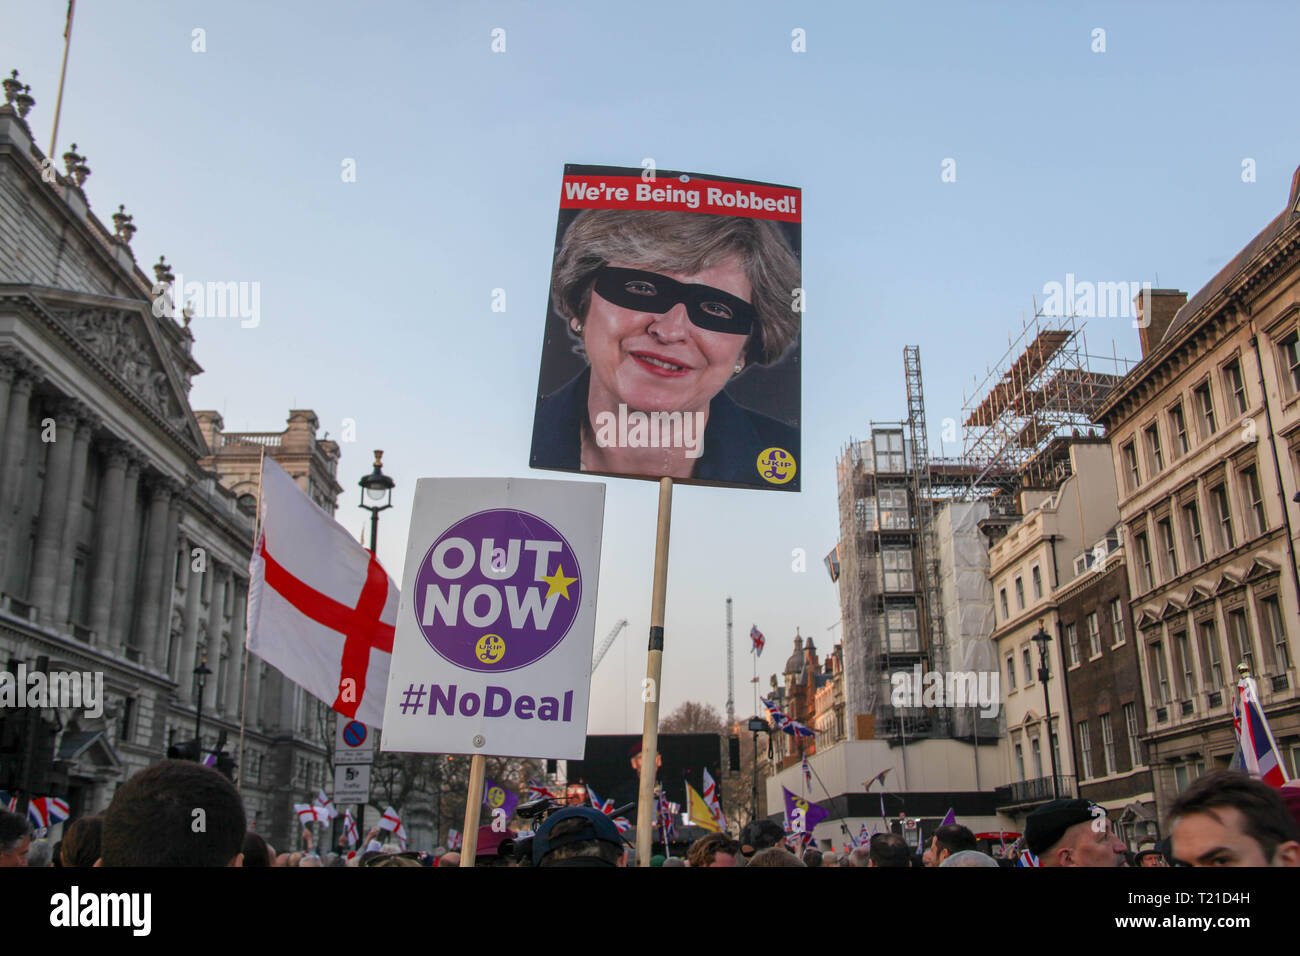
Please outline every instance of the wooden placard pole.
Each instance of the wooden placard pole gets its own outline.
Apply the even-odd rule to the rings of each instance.
[[[660,479],[660,487],[646,680],[643,684],[644,717],[636,833],[637,866],[649,867],[655,822],[654,790],[656,777],[659,707],[664,639],[664,622],[673,479],[665,477]]]
[[[482,754],[474,754],[471,758],[470,773],[466,803],[460,867],[473,867],[475,862],[480,815],[485,783],[486,769],[486,757]]]

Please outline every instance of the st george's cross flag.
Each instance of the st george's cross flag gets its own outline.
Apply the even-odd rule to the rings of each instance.
[[[300,489],[294,480],[270,458],[263,458],[260,497],[260,529],[250,566],[246,647],[342,715],[376,727],[382,726],[399,595],[397,586],[372,555]]]
[[[727,821],[721,807],[717,786],[707,767],[703,771],[704,790],[702,794],[712,813],[714,819],[717,823],[721,832],[727,832]]]
[[[326,812],[328,820],[332,820],[339,815],[331,799],[326,794],[323,789],[319,789],[317,797],[313,805],[322,809]]]
[[[378,828],[392,832],[404,848],[407,839],[407,835],[400,817],[394,808],[388,806],[384,811],[378,823]]]
[[[344,836],[348,846],[355,846],[359,839],[359,831],[355,820],[352,815],[350,810],[346,810],[344,814]]]
[[[752,643],[751,651],[760,657],[765,645],[765,637],[754,624],[751,628],[750,636]]]
[[[328,823],[330,819],[328,812],[325,808],[317,805],[303,804],[299,803],[293,805],[294,810],[300,822],[304,824],[315,822],[324,823]]]

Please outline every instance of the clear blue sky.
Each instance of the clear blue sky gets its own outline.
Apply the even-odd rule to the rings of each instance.
[[[804,189],[803,492],[797,495],[680,487],[675,496],[664,681],[665,710],[691,698],[724,705],[724,597],[736,600],[738,713],[751,710],[746,631],[755,622],[769,636],[762,681],[788,657],[796,625],[825,651],[838,636],[838,597],[820,562],[838,537],[833,462],[849,436],[906,413],[901,348],[921,345],[933,452],[943,417],[961,418],[962,391],[1000,355],[1048,281],[1149,281],[1194,292],[1282,207],[1300,152],[1294,109],[1294,66],[1300,11],[1293,3],[902,4],[739,2],[581,3],[79,2],[57,153],[75,140],[94,171],[86,189],[101,220],[124,202],[139,228],[132,247],[146,272],[161,252],[188,278],[261,283],[261,326],[247,330],[231,318],[196,321],[194,407],[220,409],[230,430],[279,430],[290,407],[313,407],[333,437],[354,418],[357,442],[343,446],[341,520],[357,532],[356,483],[378,447],[398,488],[381,529],[380,556],[399,578],[411,495],[418,476],[528,475],[527,458],[561,172],[564,162],[671,168],[797,185]],[[631,624],[594,678],[591,728],[598,733],[639,729],[639,708],[623,701],[644,671],[656,496],[653,483],[609,481],[596,641],[621,617]],[[18,68],[38,101],[30,119],[42,148],[48,144],[60,64],[65,3],[8,3],[0,40],[0,68]],[[1126,319],[1090,323],[1091,351],[1137,356],[1136,334]],[[807,549],[807,572],[791,571],[793,548]],[[1241,182],[1242,159],[1256,160],[1257,183]],[[956,159],[957,182],[940,181],[944,159]],[[356,160],[357,182],[341,182],[342,162]],[[1106,52],[1092,53],[1094,27],[1106,30]],[[506,52],[491,52],[493,29],[505,29]],[[791,51],[793,29],[806,31],[806,53]],[[490,310],[495,288],[506,289],[507,311]],[[192,52],[194,29],[205,30],[206,53]]]

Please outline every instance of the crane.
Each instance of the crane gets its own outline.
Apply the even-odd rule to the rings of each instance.
[[[599,665],[604,657],[611,647],[620,632],[628,623],[626,620],[620,619],[604,639],[596,652],[592,663],[591,672],[593,673]]]

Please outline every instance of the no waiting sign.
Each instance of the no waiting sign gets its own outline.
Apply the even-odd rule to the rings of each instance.
[[[355,764],[369,764],[373,762],[374,746],[374,732],[366,725],[358,721],[339,718],[337,725],[335,755],[334,762],[336,766]]]

